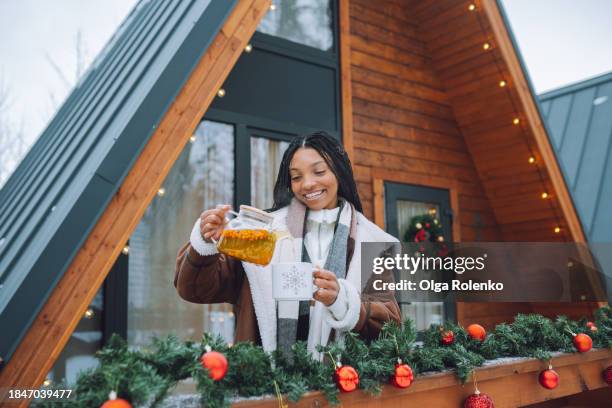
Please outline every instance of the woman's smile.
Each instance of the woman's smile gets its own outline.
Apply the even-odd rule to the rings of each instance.
[[[326,190],[322,189],[324,190],[319,190],[303,195],[304,199],[308,201],[314,201],[323,198],[326,192]]]

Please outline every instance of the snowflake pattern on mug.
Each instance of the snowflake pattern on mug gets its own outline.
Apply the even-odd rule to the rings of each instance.
[[[302,278],[302,274],[301,273],[296,266],[292,266],[289,271],[285,271],[282,275],[282,286],[283,290],[287,290],[292,291],[294,295],[298,295],[301,289],[305,288],[307,286]]]

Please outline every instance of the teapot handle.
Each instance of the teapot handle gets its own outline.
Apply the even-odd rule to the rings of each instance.
[[[238,213],[232,210],[228,210],[227,213],[231,213],[232,215],[236,216],[240,215]],[[226,225],[228,224],[230,220],[226,217],[224,217],[224,225]],[[211,241],[216,245],[218,244],[218,241],[211,237]]]

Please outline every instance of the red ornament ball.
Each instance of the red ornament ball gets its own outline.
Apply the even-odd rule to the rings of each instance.
[[[481,342],[485,340],[486,334],[486,330],[481,325],[477,324],[472,324],[467,327],[467,330],[469,337],[475,340],[481,341]]]
[[[604,381],[610,386],[612,386],[612,366],[608,366],[602,373]]]
[[[450,345],[454,343],[454,340],[455,336],[453,331],[449,330],[445,331],[442,331],[441,334],[441,340],[440,340],[442,345]]]
[[[406,364],[399,363],[395,365],[395,372],[392,378],[392,382],[396,387],[401,388],[406,388],[410,386],[413,382],[414,376],[413,372],[410,366]]]
[[[541,371],[539,375],[538,380],[541,386],[547,389],[552,389],[556,388],[559,384],[559,375],[551,368]]]
[[[580,352],[588,352],[592,347],[592,341],[591,337],[586,334],[582,333],[578,333],[580,334],[575,335],[573,339],[573,343],[575,348]]]
[[[476,391],[475,393],[467,397],[464,402],[464,408],[494,408],[494,404],[492,398],[485,394]]]
[[[117,398],[117,395],[115,391],[111,391],[109,395],[109,400],[108,400],[103,404],[102,404],[101,408],[132,408],[132,405],[126,400],[119,398]]]
[[[336,369],[335,374],[335,381],[339,389],[344,392],[349,392],[353,391],[358,388],[359,380],[359,376],[357,372],[353,367],[347,365],[343,365]]]
[[[227,372],[228,367],[228,363],[226,357],[221,353],[214,351],[208,351],[201,357],[200,361],[203,367],[208,370],[209,377],[215,381],[219,381],[224,377]]]

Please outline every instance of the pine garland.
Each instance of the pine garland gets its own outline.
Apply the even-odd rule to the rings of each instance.
[[[89,407],[102,405],[112,390],[135,406],[156,407],[161,403],[178,381],[192,376],[196,381],[202,404],[212,408],[228,407],[234,397],[251,397],[269,394],[274,395],[277,387],[292,402],[299,400],[306,391],[321,390],[331,404],[338,404],[338,390],[332,379],[335,368],[330,359],[321,363],[311,358],[303,341],[293,345],[291,358],[278,351],[268,355],[259,347],[249,342],[228,346],[222,339],[205,333],[200,343],[184,342],[173,336],[154,340],[150,348],[131,351],[120,337],[114,336],[106,347],[97,353],[100,364],[97,368],[80,373],[75,386],[59,384],[55,388],[73,388],[77,398],[68,403],[44,401],[34,405],[46,407]],[[423,344],[415,345],[416,333],[413,323],[407,319],[401,326],[393,322],[384,326],[378,339],[366,343],[354,333],[348,333],[343,344],[335,343],[319,348],[321,352],[355,368],[360,376],[359,387],[373,394],[379,393],[383,384],[389,383],[398,357],[411,366],[415,374],[454,368],[458,377],[464,382],[473,369],[490,360],[502,357],[532,357],[548,361],[553,352],[574,352],[572,334],[585,333],[592,337],[594,348],[612,348],[612,309],[607,305],[596,312],[595,333],[586,326],[587,320],[573,321],[562,316],[553,321],[540,315],[517,315],[513,323],[499,325],[481,342],[471,339],[462,327],[449,322],[442,326],[433,325],[425,332]],[[198,361],[207,346],[226,355],[229,364],[227,374],[218,382],[213,381]],[[454,331],[454,342],[448,346],[440,342],[440,329]]]

